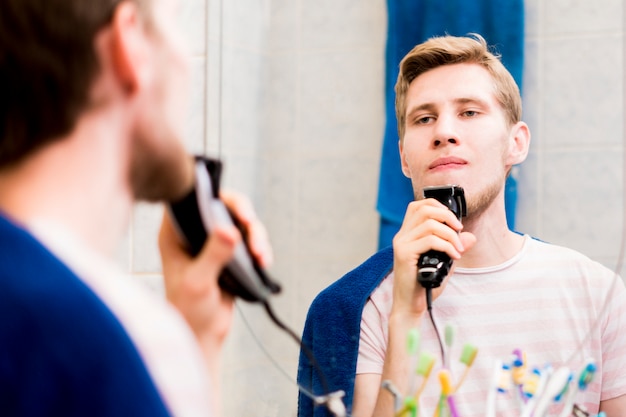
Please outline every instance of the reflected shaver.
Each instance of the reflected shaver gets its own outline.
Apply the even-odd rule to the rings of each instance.
[[[439,287],[450,271],[453,261],[446,253],[433,250],[429,250],[420,256],[418,263],[418,282],[425,288],[434,288]],[[434,198],[443,204],[454,213],[460,221],[462,217],[467,215],[466,203],[463,188],[456,185],[439,186],[427,187],[423,189],[423,194],[424,198]]]
[[[181,200],[169,203],[168,208],[178,232],[187,245],[189,253],[194,256],[200,252],[212,230],[218,225],[236,225],[242,234],[244,240],[237,245],[233,258],[221,273],[218,281],[221,288],[233,295],[251,302],[265,302],[270,295],[280,292],[280,286],[269,278],[265,271],[260,267],[248,249],[245,231],[219,198],[219,188],[222,165],[220,160],[197,156],[195,160],[195,187]]]

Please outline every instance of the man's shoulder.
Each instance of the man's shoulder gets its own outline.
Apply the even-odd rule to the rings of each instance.
[[[346,291],[354,293],[368,292],[375,288],[381,280],[391,269],[393,262],[393,252],[391,246],[377,252],[333,283],[320,293],[320,296],[329,296]]]
[[[570,247],[540,239],[536,237],[529,237],[529,247],[536,253],[543,253],[551,256],[556,255],[563,259],[577,260],[585,262],[589,261],[594,262],[590,257],[578,250]]]
[[[558,244],[548,242],[534,238],[530,238],[528,254],[530,255],[529,259],[534,262],[546,266],[552,265],[564,271],[570,271],[577,270],[584,275],[592,274],[597,277],[597,274],[604,275],[611,278],[615,273],[611,269],[576,249]]]
[[[36,239],[24,229],[14,224],[0,215],[0,301],[0,308],[13,304],[16,308],[18,303],[22,305],[19,311],[29,304],[38,309],[43,309],[50,303],[71,308],[72,304],[64,304],[63,300],[77,288],[85,290],[84,286],[71,270],[48,250]]]
[[[19,411],[19,415],[91,415],[95,416],[114,415],[126,408],[139,415],[165,416],[167,412],[140,356],[126,331],[105,303],[66,266],[25,230],[0,217],[0,341],[0,391],[14,393],[9,402],[0,406],[0,415],[7,408]],[[26,401],[28,396],[39,399],[36,407],[30,407],[31,400]],[[86,404],[82,413],[81,404]],[[119,401],[119,406],[111,406]]]
[[[387,247],[375,253],[366,260],[324,289],[317,295],[312,304],[312,310],[320,309],[325,310],[329,307],[345,307],[350,308],[354,306],[362,306],[367,298],[389,272],[393,264],[393,252],[391,247]]]

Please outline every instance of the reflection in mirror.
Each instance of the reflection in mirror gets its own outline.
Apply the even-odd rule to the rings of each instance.
[[[316,294],[377,250],[378,216],[375,207],[381,144],[384,125],[384,62],[386,27],[386,3],[341,0],[330,2],[303,2],[196,0],[184,3],[184,27],[188,32],[193,57],[195,82],[190,107],[187,142],[190,150],[224,158],[225,184],[250,194],[260,215],[268,228],[276,256],[272,274],[283,284],[283,293],[273,300],[278,315],[299,332],[302,328],[307,310]],[[623,218],[623,36],[622,1],[578,2],[527,0],[526,6],[524,89],[524,118],[533,133],[529,158],[518,170],[518,200],[516,229],[549,242],[575,248],[612,269],[617,265]],[[223,370],[224,415],[294,416],[298,389],[294,386],[299,348],[255,306],[242,303],[226,348]],[[140,205],[128,241],[129,251],[121,254],[137,277],[157,280],[160,268],[156,249],[145,244],[154,241],[160,212],[152,206]]]

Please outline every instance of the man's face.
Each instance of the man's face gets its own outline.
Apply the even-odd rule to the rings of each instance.
[[[134,131],[131,168],[131,185],[136,198],[150,200],[175,199],[183,195],[192,183],[190,159],[186,153],[182,139],[186,110],[189,75],[189,64],[184,41],[176,25],[179,9],[177,0],[151,0],[152,20],[148,25],[147,34],[150,46],[149,56],[151,70],[137,104],[138,116]]]
[[[487,70],[476,64],[454,64],[436,68],[417,77],[409,86],[406,99],[407,106],[405,135],[400,144],[402,167],[404,174],[411,179],[416,198],[422,198],[422,189],[426,186],[456,184],[463,186],[468,202],[468,216],[483,212],[502,190],[507,172],[512,163],[509,153],[512,130],[507,124],[504,112],[495,97],[493,80]]]

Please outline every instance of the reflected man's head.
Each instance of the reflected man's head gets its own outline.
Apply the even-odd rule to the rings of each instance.
[[[513,125],[521,120],[522,112],[522,103],[519,89],[512,76],[500,61],[499,57],[490,51],[484,39],[478,34],[471,37],[457,37],[451,36],[435,37],[413,48],[401,61],[399,73],[395,88],[396,96],[396,113],[398,125],[399,139],[403,139],[406,126],[406,97],[410,84],[419,76],[428,71],[442,66],[462,63],[477,64],[486,69],[493,78],[496,98],[505,112],[509,126]]]

